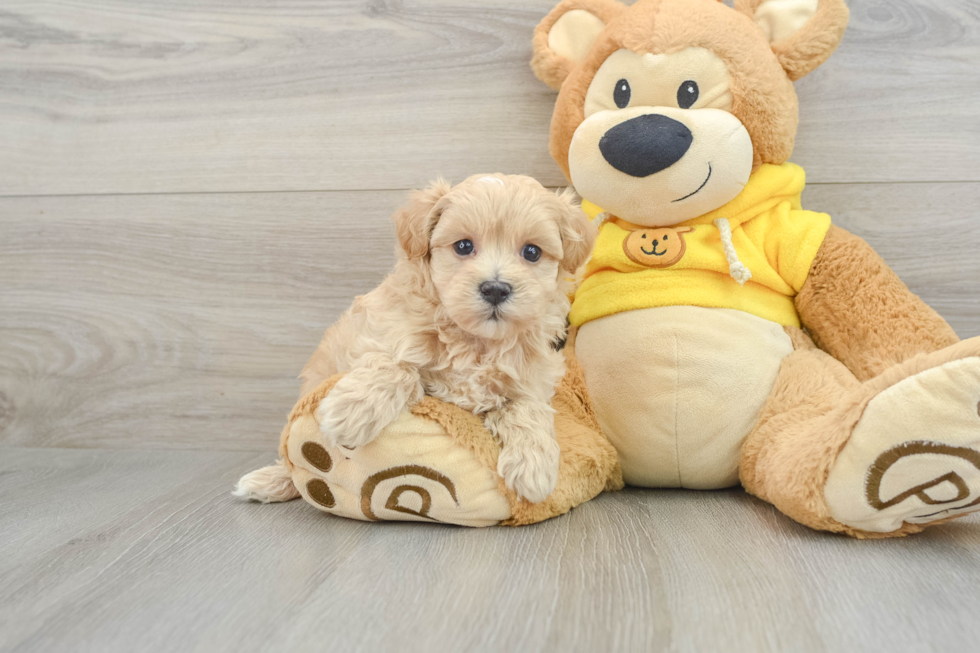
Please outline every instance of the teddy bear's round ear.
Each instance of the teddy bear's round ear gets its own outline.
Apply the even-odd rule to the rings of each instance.
[[[850,15],[843,0],[735,0],[735,9],[753,18],[766,35],[777,58],[791,80],[795,81],[815,69],[825,61],[836,48],[842,39]]]
[[[609,22],[627,8],[615,0],[563,0],[540,22],[535,31],[533,42],[533,56],[531,64],[536,76],[557,91],[573,68],[584,59],[596,38]]]

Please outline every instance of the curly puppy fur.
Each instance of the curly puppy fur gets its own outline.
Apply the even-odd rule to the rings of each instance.
[[[530,502],[544,501],[557,482],[559,451],[554,432],[554,413],[550,404],[556,385],[564,373],[564,357],[552,345],[564,337],[569,304],[567,296],[576,269],[585,263],[595,241],[595,231],[569,192],[551,193],[530,177],[497,175],[475,175],[454,187],[441,180],[412,195],[410,202],[393,216],[399,244],[395,269],[378,288],[359,298],[327,333],[301,374],[303,395],[334,374],[346,373],[316,410],[323,435],[330,443],[349,448],[366,445],[399,414],[428,395],[478,414],[502,445],[497,468],[507,485]],[[508,284],[512,290],[504,302],[493,306],[480,290],[485,281]],[[541,249],[541,259],[530,262],[521,252],[529,243]],[[472,253],[460,254],[453,245],[465,239],[473,243]],[[242,496],[255,497],[257,489],[240,489]]]
[[[234,496],[266,503],[283,502],[298,498],[300,494],[293,483],[289,472],[285,466],[284,461],[280,459],[275,464],[255,470],[241,477],[232,493]]]

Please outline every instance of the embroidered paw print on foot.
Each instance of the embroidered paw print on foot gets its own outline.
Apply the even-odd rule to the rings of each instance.
[[[384,497],[384,509],[411,516],[439,521],[430,515],[433,504],[433,494],[423,484],[436,490],[436,500],[444,502],[448,496],[458,509],[459,504],[454,483],[446,476],[431,468],[420,465],[405,465],[387,469],[370,476],[361,487],[361,505],[364,516],[373,521],[382,520],[374,513],[374,505]]]
[[[924,524],[980,509],[980,357],[969,357],[921,372],[889,387],[871,400],[829,475],[825,493],[833,518],[847,526],[873,532],[891,532],[901,527],[903,523]]]
[[[292,465],[292,479],[301,496],[310,504],[331,514],[367,521],[408,521],[441,522],[475,526],[495,524],[511,516],[511,509],[492,471],[475,459],[468,450],[456,445],[437,423],[405,412],[374,440],[353,450],[332,447],[323,437],[316,418],[312,412],[294,418],[289,428],[286,444],[286,454]]]
[[[304,442],[301,448],[303,459],[321,472],[326,473],[331,470],[333,465],[331,457],[324,447],[314,442]],[[337,504],[327,482],[320,478],[313,478],[306,483],[306,494],[318,504],[326,508],[333,508]]]
[[[965,447],[957,447],[929,441],[910,441],[888,450],[880,456],[870,470],[866,486],[866,497],[870,505],[881,512],[915,497],[925,505],[939,508],[934,512],[916,516],[907,521],[924,522],[943,517],[952,510],[942,507],[972,498],[980,486],[975,477],[980,475],[980,451]],[[928,481],[894,494],[895,490],[903,487],[900,480],[890,493],[882,487],[886,482],[886,476],[893,479],[908,476],[915,478],[916,470],[907,471],[903,474],[901,468],[905,463],[909,466],[922,466],[922,460],[915,457],[935,457],[939,472],[950,470]],[[975,507],[980,508],[980,498],[958,508],[964,510]],[[883,498],[895,494],[890,499]],[[932,473],[926,472],[925,477]]]

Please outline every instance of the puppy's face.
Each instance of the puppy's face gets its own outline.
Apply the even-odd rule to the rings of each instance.
[[[431,230],[427,245],[431,277],[441,302],[453,321],[468,333],[497,340],[519,332],[538,322],[560,298],[559,277],[582,264],[590,251],[595,237],[592,227],[569,195],[550,192],[528,177],[494,175],[472,177],[447,192],[435,202],[429,218]]]

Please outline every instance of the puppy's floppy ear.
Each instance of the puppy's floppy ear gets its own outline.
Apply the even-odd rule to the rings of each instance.
[[[427,255],[429,250],[429,240],[439,218],[447,203],[444,199],[451,188],[451,184],[439,177],[425,189],[412,191],[408,204],[397,211],[392,218],[395,224],[397,237],[399,244],[409,258],[421,258]]]
[[[765,33],[781,65],[791,80],[796,81],[815,69],[827,59],[841,42],[849,17],[849,12],[843,0],[735,0],[735,9],[752,17]]]
[[[541,21],[535,30],[533,41],[533,56],[531,64],[536,76],[552,88],[558,90],[573,68],[584,59],[596,38],[609,22],[627,8],[616,0],[563,0]]]
[[[560,266],[566,271],[574,273],[580,267],[586,263],[592,252],[597,235],[597,229],[588,219],[576,199],[575,193],[569,187],[558,193],[558,198],[562,208],[558,218],[563,250],[563,256]]]

